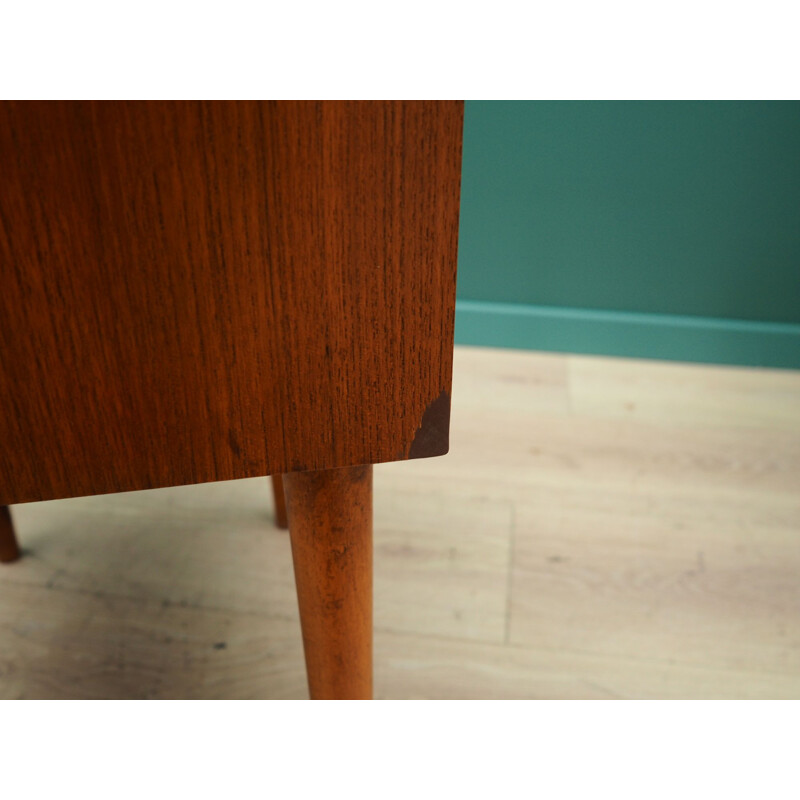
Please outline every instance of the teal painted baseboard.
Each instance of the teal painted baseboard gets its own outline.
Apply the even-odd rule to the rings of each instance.
[[[800,325],[698,317],[577,309],[465,300],[456,302],[456,343],[461,344],[589,354],[779,368],[800,369]]]

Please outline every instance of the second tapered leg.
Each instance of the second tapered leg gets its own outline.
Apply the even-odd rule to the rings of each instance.
[[[20,553],[9,509],[7,506],[0,506],[0,563],[7,563],[15,561],[20,557]]]
[[[284,476],[290,533],[310,694],[313,699],[372,699],[372,466],[362,466],[313,472],[289,473]]]
[[[283,479],[281,474],[276,474],[271,476],[273,491],[275,514],[275,523],[277,527],[284,529],[288,527],[287,515]]]

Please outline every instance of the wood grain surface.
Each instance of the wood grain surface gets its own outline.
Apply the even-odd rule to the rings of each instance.
[[[310,697],[314,699],[372,699],[372,680],[373,546],[372,465],[340,469],[287,474],[285,485],[292,553]]]
[[[446,453],[451,375],[463,104],[459,102],[4,102],[0,111],[0,504],[339,467]]]

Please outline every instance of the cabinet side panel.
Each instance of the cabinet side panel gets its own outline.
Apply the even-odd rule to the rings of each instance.
[[[379,462],[446,453],[452,356],[463,105],[457,102],[121,102],[3,103],[0,109],[0,504]]]

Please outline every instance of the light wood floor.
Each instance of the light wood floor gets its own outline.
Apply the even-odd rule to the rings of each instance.
[[[712,367],[457,347],[454,385],[451,453],[447,457],[375,467],[375,666],[378,698],[800,698],[800,373]],[[12,510],[27,557],[0,570],[0,698],[301,698],[307,696],[288,536],[271,525],[272,505],[267,478],[17,506]]]

